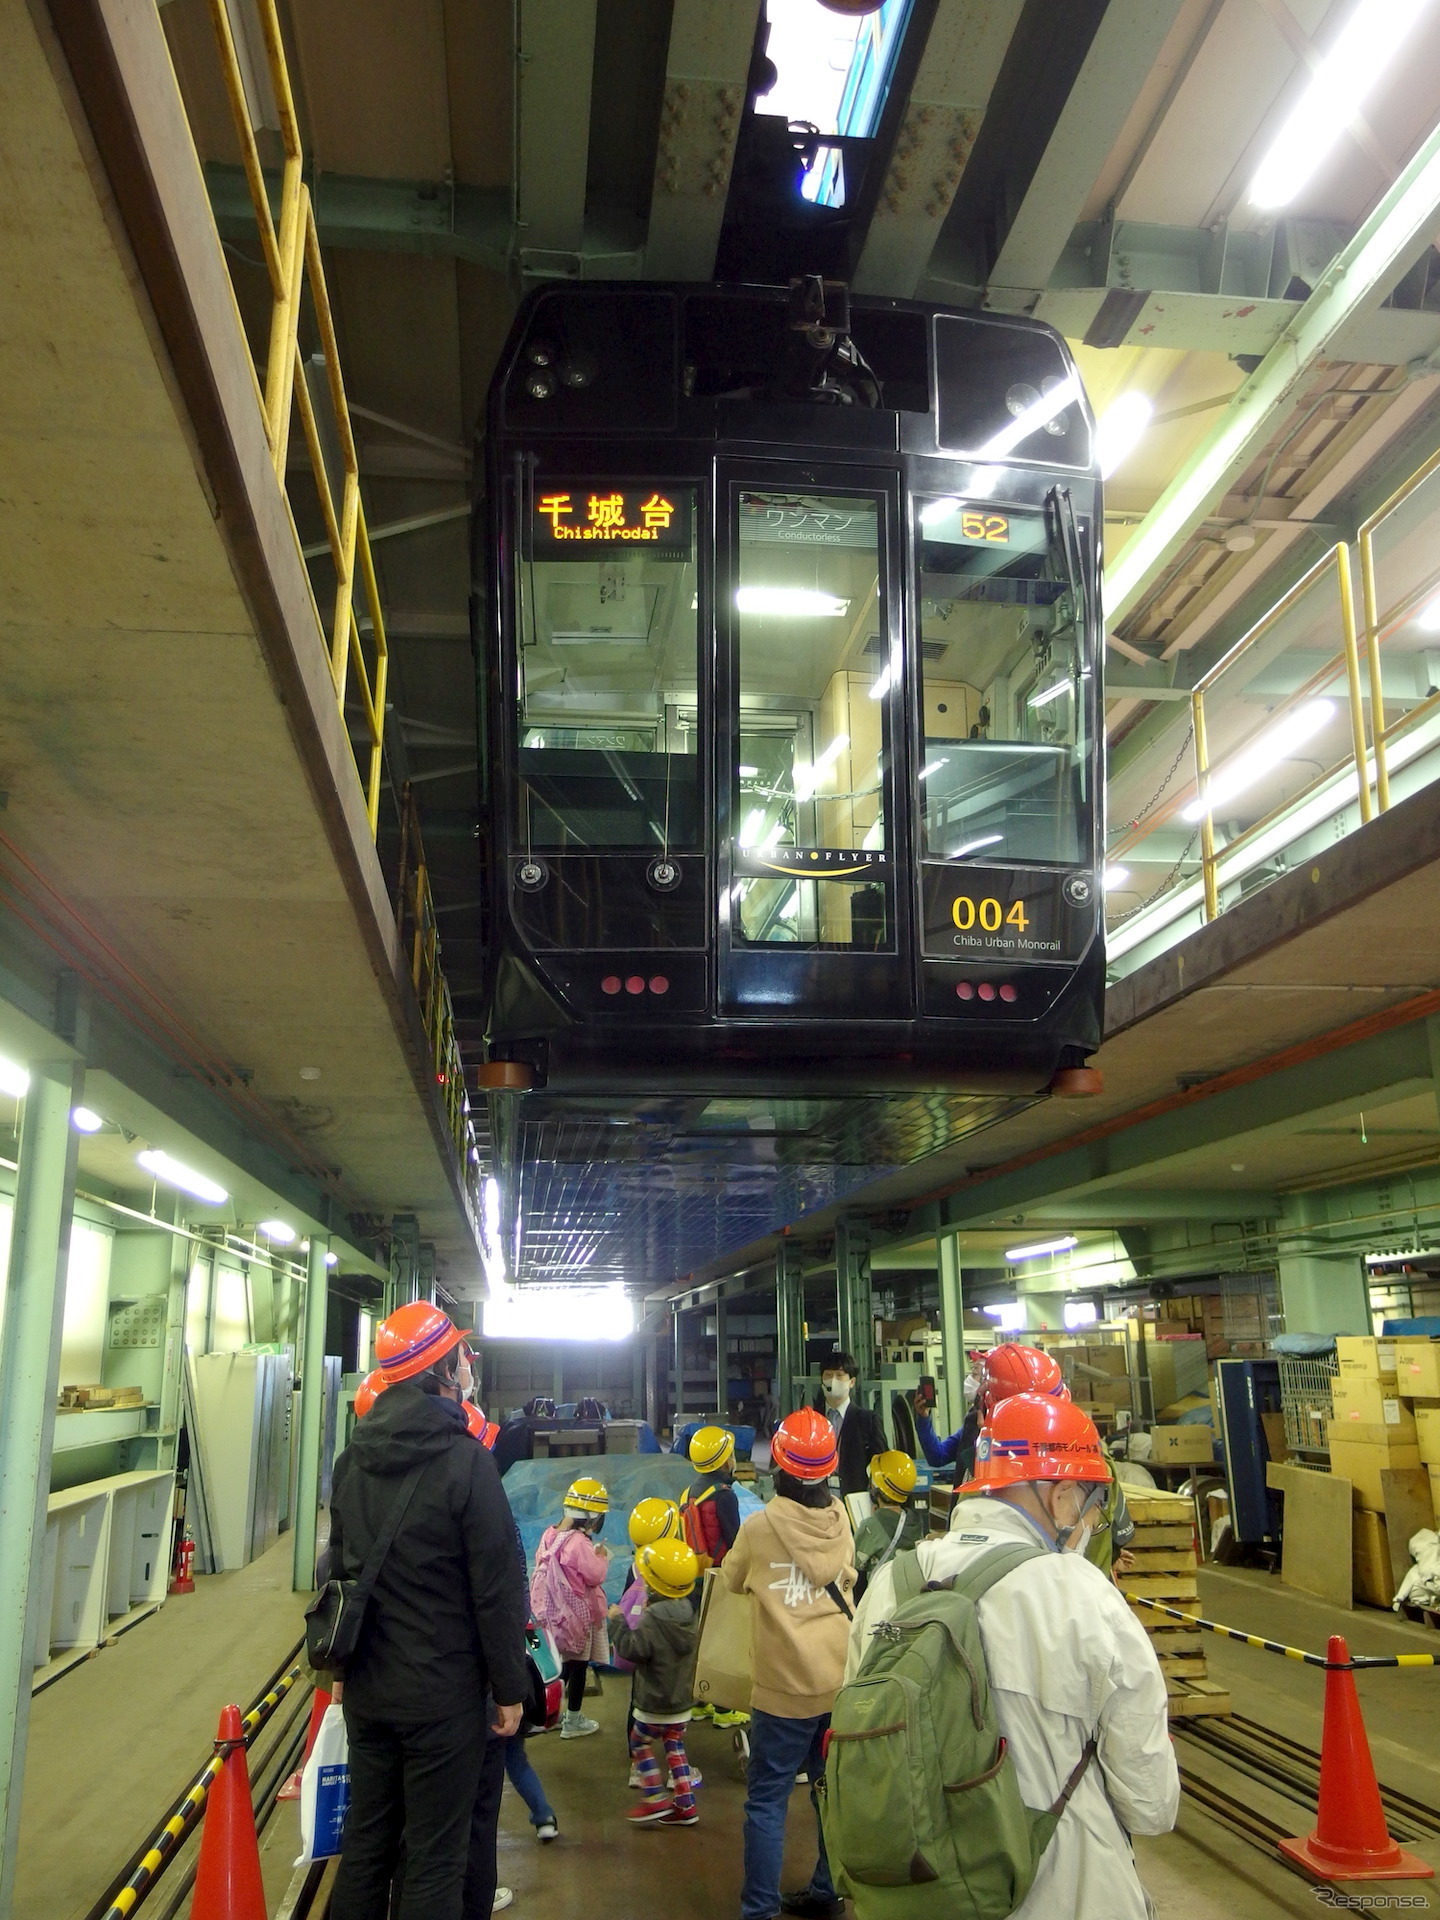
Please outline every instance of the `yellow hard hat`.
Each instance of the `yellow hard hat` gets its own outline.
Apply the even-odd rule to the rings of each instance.
[[[698,1428],[691,1439],[688,1450],[691,1463],[702,1473],[717,1472],[733,1459],[735,1451],[734,1433],[715,1424]]]
[[[593,1515],[605,1515],[609,1509],[608,1489],[594,1477],[582,1477],[572,1483],[565,1494],[562,1504],[565,1509]]]
[[[634,1508],[629,1519],[628,1528],[631,1544],[638,1548],[654,1543],[662,1539],[677,1537],[681,1530],[680,1512],[677,1503],[667,1498],[656,1496],[642,1499]]]
[[[884,1498],[897,1504],[903,1504],[917,1485],[917,1471],[914,1459],[901,1451],[891,1449],[873,1457],[869,1463],[868,1472],[872,1487]]]
[[[663,1538],[639,1548],[635,1557],[636,1569],[649,1588],[660,1597],[674,1599],[683,1597],[691,1592],[699,1576],[699,1561],[693,1549],[683,1539]]]

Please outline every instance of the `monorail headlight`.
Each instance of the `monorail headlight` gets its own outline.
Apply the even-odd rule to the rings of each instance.
[[[554,375],[547,368],[537,367],[525,374],[522,383],[523,389],[530,398],[539,401],[546,400],[554,395],[557,385]]]

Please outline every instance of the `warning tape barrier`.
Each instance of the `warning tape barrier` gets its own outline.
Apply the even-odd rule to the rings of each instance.
[[[1191,1626],[1199,1628],[1257,1649],[1273,1653],[1327,1670],[1350,1671],[1382,1668],[1433,1667],[1440,1665],[1440,1655],[1425,1653],[1382,1655],[1352,1655],[1341,1661],[1333,1661],[1324,1655],[1295,1648],[1212,1621],[1143,1596],[1126,1594],[1131,1605],[1150,1609]]]

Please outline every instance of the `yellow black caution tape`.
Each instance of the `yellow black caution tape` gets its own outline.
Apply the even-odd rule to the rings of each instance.
[[[155,1878],[185,1838],[204,1809],[211,1785],[220,1773],[232,1748],[217,1740],[217,1749],[182,1795],[156,1833],[125,1884],[102,1911],[100,1920],[125,1920],[147,1893]],[[305,1671],[298,1663],[247,1711],[241,1722],[246,1746]]]
[[[1325,1655],[1293,1648],[1265,1638],[1240,1631],[1139,1595],[1126,1594],[1131,1604],[1151,1609],[1174,1619],[1243,1644],[1328,1670],[1347,1670],[1406,1667],[1433,1667],[1440,1664],[1440,1655],[1423,1653],[1365,1656],[1352,1656],[1344,1661],[1332,1661]]]

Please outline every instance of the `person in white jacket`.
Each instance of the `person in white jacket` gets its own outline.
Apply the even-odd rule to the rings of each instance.
[[[928,1583],[951,1579],[988,1548],[1027,1542],[1045,1549],[998,1581],[977,1605],[997,1721],[1015,1764],[1022,1800],[1034,1810],[1054,1804],[1093,1737],[1097,1756],[1085,1770],[1013,1920],[1147,1920],[1155,1911],[1138,1877],[1129,1836],[1166,1833],[1175,1825],[1180,1787],[1168,1726],[1165,1684],[1148,1637],[1120,1592],[1083,1553],[1102,1506],[1108,1477],[1094,1424],[1077,1407],[1042,1394],[1022,1393],[1005,1402],[979,1439],[976,1476],[956,1503],[947,1536],[919,1544],[916,1559]],[[879,1570],[855,1615],[845,1677],[853,1680],[876,1628],[895,1611],[893,1569]]]

